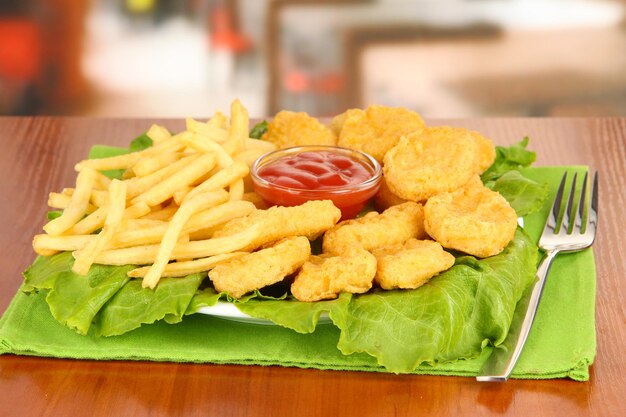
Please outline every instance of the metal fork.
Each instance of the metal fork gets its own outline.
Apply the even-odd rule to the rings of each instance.
[[[560,223],[558,221],[562,205],[567,177],[567,171],[563,177],[555,197],[550,213],[539,241],[538,246],[545,251],[545,256],[538,267],[535,283],[531,293],[520,300],[509,333],[502,344],[504,348],[496,348],[480,370],[476,379],[484,382],[488,381],[503,382],[507,381],[521,353],[531,328],[543,290],[545,282],[553,260],[559,252],[575,252],[589,247],[594,243],[598,219],[598,176],[596,171],[594,177],[590,203],[587,202],[588,183],[588,172],[584,177],[580,198],[575,202],[575,196],[577,175],[574,174],[566,208]],[[586,221],[583,223],[586,214]]]

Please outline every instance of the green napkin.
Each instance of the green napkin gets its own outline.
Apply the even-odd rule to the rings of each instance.
[[[161,322],[144,326],[121,336],[100,338],[82,336],[56,322],[51,316],[43,294],[29,295],[18,292],[0,321],[0,353],[85,359],[115,359],[292,366],[307,368],[385,372],[371,356],[364,354],[342,355],[336,347],[340,331],[330,324],[319,325],[313,334],[299,334],[278,326],[246,324],[198,314],[188,316],[180,323],[172,325]],[[595,356],[595,268],[592,250],[586,250],[578,253],[558,255],[552,268],[534,325],[525,348],[512,376],[516,378],[552,378],[567,377],[581,381],[589,379],[588,370]],[[557,167],[540,167],[526,169],[523,173],[534,180],[549,182],[551,190],[549,200],[541,213],[534,214],[526,219],[526,228],[531,235],[538,238],[556,188],[565,168]],[[474,376],[491,351],[487,348],[479,358],[432,366],[420,366],[415,370],[415,374]],[[581,172],[583,168],[567,168]]]

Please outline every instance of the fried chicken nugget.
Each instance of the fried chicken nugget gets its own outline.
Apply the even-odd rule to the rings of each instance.
[[[450,268],[455,262],[454,256],[444,250],[440,244],[431,240],[408,239],[404,244],[397,244],[374,250],[373,254],[377,260],[377,270],[375,280],[385,290],[397,289],[415,289],[426,283],[434,276]]]
[[[383,211],[393,206],[405,203],[407,200],[403,199],[396,195],[390,190],[384,177],[383,177],[380,183],[380,187],[377,193],[374,198],[374,202],[375,206],[378,211]]]
[[[250,292],[281,281],[287,276],[298,270],[309,258],[311,254],[310,243],[306,237],[300,236],[283,239],[271,247],[254,252],[232,260],[221,263],[209,272],[209,276],[218,292],[226,291],[234,298],[239,298]]]
[[[394,108],[376,105],[371,105],[366,110],[352,109],[343,114],[336,117],[333,123],[333,128],[340,130],[337,145],[366,152],[379,161],[382,161],[385,155],[392,147],[396,145],[402,136],[410,133],[423,131],[424,127],[424,122],[418,113],[402,108]]]
[[[474,131],[469,131],[472,138],[478,146],[479,160],[479,173],[481,173],[488,169],[493,163],[495,161],[496,155],[495,147],[492,141],[482,135],[478,132]]]
[[[336,298],[340,292],[359,293],[365,293],[371,288],[376,271],[376,258],[366,250],[360,249],[352,249],[343,255],[337,256],[324,255],[320,256],[312,256],[302,267],[291,287],[291,292],[298,300],[309,302]]]
[[[326,232],[323,239],[323,252],[338,255],[346,253],[353,248],[359,248],[370,250],[380,247],[403,242],[410,238],[422,238],[426,237],[423,221],[423,206],[413,202],[406,203],[394,206],[381,213],[371,212],[358,219],[344,221]]]
[[[452,192],[438,195],[429,199],[424,208],[425,227],[428,234],[445,248],[455,249],[480,258],[492,256],[500,253],[514,237],[517,225],[517,216],[515,211],[501,195],[483,186],[479,177],[475,176],[467,185]]]
[[[225,224],[223,228],[216,231],[213,237],[222,237],[234,234],[248,228],[255,223],[261,223],[259,236],[249,245],[241,250],[252,250],[266,244],[271,243],[290,236],[305,236],[311,240],[315,239],[338,222],[341,216],[341,211],[329,200],[311,200],[299,206],[289,207],[274,206],[266,210],[257,210],[245,217],[234,219]]]
[[[273,143],[279,148],[308,145],[336,145],[337,141],[336,136],[331,129],[321,123],[316,119],[303,112],[280,111],[269,124],[267,132],[260,138]]]
[[[414,201],[424,201],[435,195],[452,191],[464,185],[476,174],[480,172],[479,163],[479,151],[478,146],[471,136],[468,130],[445,127],[426,128],[423,132],[409,135],[402,137],[398,144],[387,153],[384,159],[384,173],[388,186],[393,193],[404,199]]]

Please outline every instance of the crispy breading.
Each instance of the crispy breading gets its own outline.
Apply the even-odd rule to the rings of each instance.
[[[274,206],[266,210],[257,210],[245,217],[232,220],[222,228],[215,232],[214,237],[222,237],[231,235],[246,229],[257,222],[261,224],[259,237],[242,250],[252,250],[266,244],[274,242],[286,237],[295,236],[305,236],[311,240],[315,239],[338,222],[341,216],[341,211],[329,200],[312,200],[299,206],[289,207]]]
[[[309,258],[311,254],[310,243],[306,237],[300,236],[283,239],[271,247],[254,252],[232,260],[220,263],[208,273],[213,285],[218,292],[226,291],[234,298],[239,298],[250,292],[281,281],[289,275],[297,271]]]
[[[359,293],[366,293],[372,286],[372,282],[376,273],[376,258],[366,250],[360,249],[353,249],[340,256],[331,256],[327,255],[313,256],[302,267],[291,287],[291,292],[298,300],[309,302],[336,298],[340,292]]]
[[[414,201],[424,201],[435,195],[455,190],[469,181],[471,177],[479,172],[479,153],[478,146],[467,130],[445,127],[426,128],[423,132],[402,137],[398,144],[387,153],[384,160],[384,173],[388,186],[393,193],[404,199]]]
[[[450,268],[455,262],[454,256],[444,250],[440,244],[431,240],[408,239],[404,244],[397,244],[374,250],[373,254],[377,260],[377,271],[375,281],[385,290],[397,289],[415,289],[426,283],[434,276]]]
[[[374,201],[375,206],[378,211],[383,211],[390,207],[401,204],[407,202],[407,200],[403,199],[392,192],[389,188],[384,177],[383,177],[380,183],[380,188],[375,196]]]
[[[369,250],[388,245],[403,242],[410,238],[422,238],[426,237],[423,221],[423,208],[420,204],[411,202],[394,206],[381,213],[371,212],[358,219],[344,221],[326,232],[323,239],[323,249],[325,253],[341,255],[352,248],[361,248]]]
[[[517,216],[515,211],[501,195],[483,186],[478,176],[475,176],[467,185],[452,192],[438,195],[429,199],[424,208],[425,226],[427,233],[445,248],[454,249],[482,258],[492,256],[501,252],[514,237],[517,224]]]
[[[485,137],[478,132],[474,131],[469,131],[472,138],[478,146],[479,160],[479,173],[483,172],[492,165],[495,160],[496,156],[495,146],[491,140]]]
[[[356,115],[363,113],[363,110],[354,108],[356,109],[349,109],[333,118],[330,127],[337,137],[339,137],[341,130],[346,119],[351,116]]]
[[[269,124],[267,132],[263,135],[261,139],[273,143],[279,148],[308,145],[336,145],[337,141],[336,136],[331,129],[321,123],[316,119],[303,112],[279,111]]]
[[[343,115],[339,115],[333,123],[335,130],[341,123],[341,127],[337,142],[339,146],[356,149],[367,153],[379,161],[382,161],[385,155],[392,147],[396,145],[402,136],[410,133],[423,131],[424,127],[424,122],[418,113],[402,108],[395,108],[376,105],[371,105],[365,110],[353,109],[349,110]]]

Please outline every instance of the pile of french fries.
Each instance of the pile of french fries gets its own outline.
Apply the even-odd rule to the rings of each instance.
[[[164,127],[153,125],[146,134],[153,140],[153,146],[144,150],[114,157],[81,161],[74,168],[78,172],[75,188],[68,188],[59,193],[50,193],[48,204],[51,208],[63,210],[62,215],[43,226],[46,233],[35,236],[32,246],[39,255],[49,256],[61,251],[72,251],[75,259],[72,271],[85,276],[94,263],[109,265],[145,265],[129,271],[129,277],[143,278],[142,287],[155,288],[161,277],[178,277],[209,270],[218,263],[245,254],[240,251],[258,236],[260,225],[256,224],[241,232],[227,237],[212,238],[213,232],[227,221],[249,214],[256,209],[254,193],[249,193],[249,168],[260,155],[276,148],[272,143],[249,138],[249,120],[247,110],[236,99],[231,106],[230,122],[223,113],[218,113],[206,123],[187,118],[185,131],[172,136]],[[123,178],[110,180],[102,171],[124,169]]]

